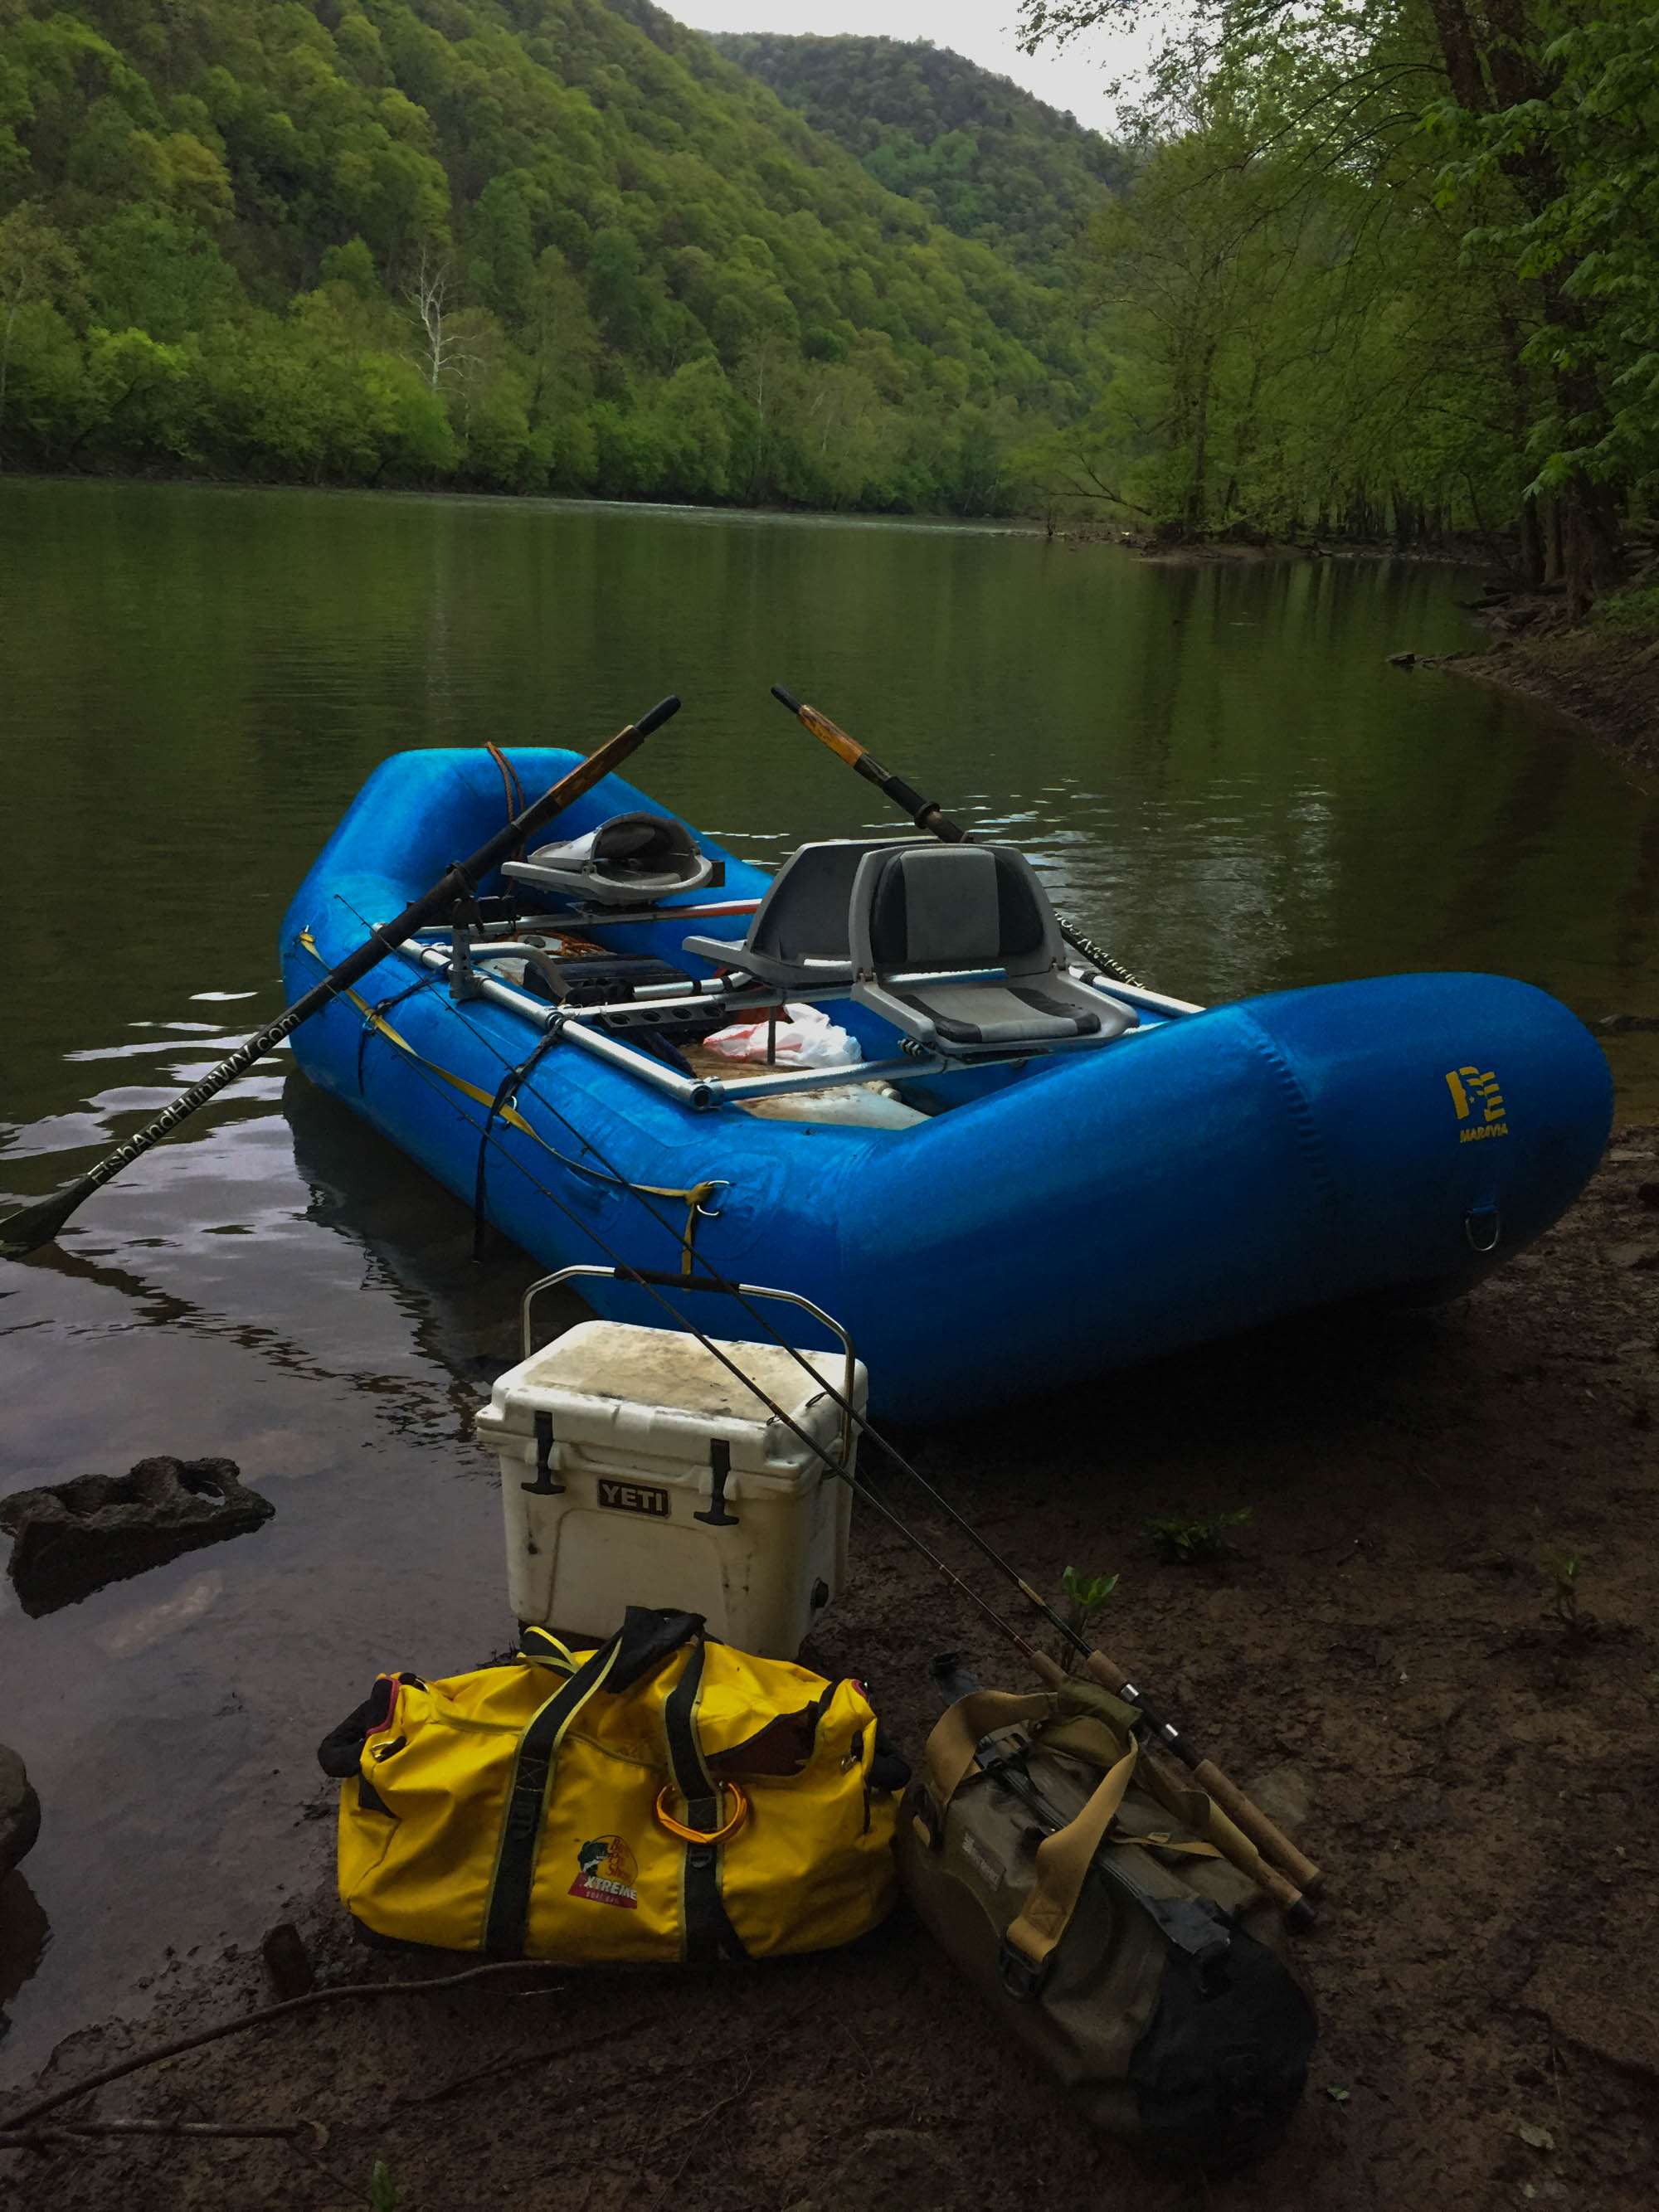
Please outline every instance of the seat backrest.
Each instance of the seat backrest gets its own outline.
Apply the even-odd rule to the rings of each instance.
[[[851,952],[855,969],[881,974],[1000,968],[1017,975],[1040,972],[1060,963],[1062,946],[1050,902],[1028,860],[1011,846],[931,843],[874,852],[859,866],[848,918]]]
[[[871,854],[912,848],[890,840],[876,841],[830,841],[804,845],[788,860],[765,893],[745,940],[746,947],[768,960],[789,963],[810,962],[850,965],[848,917],[854,884],[861,863]]]

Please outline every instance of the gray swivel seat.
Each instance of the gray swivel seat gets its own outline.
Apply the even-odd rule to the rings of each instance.
[[[852,985],[854,969],[848,943],[848,916],[854,878],[866,856],[906,849],[910,841],[828,841],[805,845],[788,859],[768,889],[742,941],[691,935],[683,940],[684,951],[725,968],[739,969],[784,991],[798,993]]]
[[[848,919],[848,936],[854,975],[852,996],[930,1048],[952,1058],[1108,1042],[1139,1024],[1133,1009],[1079,983],[1066,969],[1063,943],[1050,902],[1028,860],[1010,845],[929,843],[870,851],[857,869]]]

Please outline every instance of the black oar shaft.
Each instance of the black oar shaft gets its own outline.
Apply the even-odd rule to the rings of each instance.
[[[503,827],[466,860],[453,864],[441,878],[390,922],[376,927],[368,940],[307,993],[65,1190],[14,1213],[0,1224],[0,1248],[19,1256],[52,1241],[78,1207],[252,1066],[300,1025],[362,978],[422,927],[445,915],[525,839],[592,789],[679,708],[679,699],[671,696],[610,740]]]
[[[772,685],[772,694],[809,731],[867,781],[871,781],[910,817],[918,829],[944,842],[973,842],[970,833],[901,778],[886,770],[866,748],[818,709],[801,701],[780,684]],[[1061,915],[1054,916],[1064,939],[1095,967],[1131,988],[1141,988],[1138,979],[1113,956],[1103,951]]]

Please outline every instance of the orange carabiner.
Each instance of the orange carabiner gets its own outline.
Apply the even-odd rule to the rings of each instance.
[[[744,1792],[736,1783],[726,1782],[719,1786],[730,1791],[736,1808],[724,1826],[708,1833],[688,1827],[672,1817],[665,1808],[665,1802],[676,1794],[672,1784],[665,1784],[659,1792],[654,1808],[659,1823],[670,1833],[691,1844],[717,1844],[729,1838],[741,1827],[747,1816],[750,1805]]]

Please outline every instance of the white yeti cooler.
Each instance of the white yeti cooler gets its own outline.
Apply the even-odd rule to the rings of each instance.
[[[628,1604],[678,1607],[702,1614],[714,1636],[758,1656],[793,1658],[819,1612],[842,1589],[847,1566],[852,1488],[690,1334],[594,1320],[579,1324],[500,1376],[476,1429],[501,1462],[510,1603],[520,1622],[602,1639],[619,1626]],[[866,1369],[849,1356],[720,1340],[720,1349],[832,1459],[853,1474],[858,1432],[836,1401],[845,1395],[861,1416],[868,1394]]]

